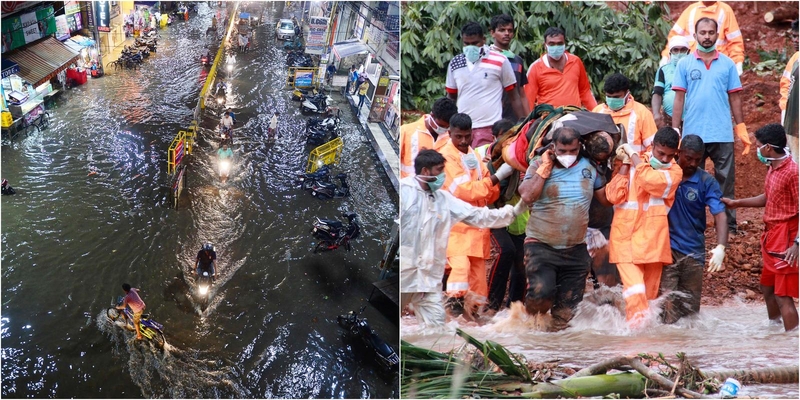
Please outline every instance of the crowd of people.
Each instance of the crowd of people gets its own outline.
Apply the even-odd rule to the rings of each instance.
[[[757,159],[769,167],[762,196],[735,200],[734,143],[737,137],[743,144],[742,156],[749,156],[751,142],[742,111],[742,83],[744,42],[732,9],[723,2],[703,1],[689,5],[670,30],[652,91],[651,109],[634,99],[629,78],[611,70],[603,82],[604,103],[598,103],[581,59],[566,51],[567,35],[563,29],[553,26],[544,32],[545,53],[525,70],[522,58],[509,50],[516,22],[506,14],[493,17],[488,28],[494,43],[487,46],[483,26],[472,21],[461,27],[462,53],[453,57],[446,70],[446,96],[434,102],[429,114],[400,128],[401,303],[404,310],[409,304],[420,323],[432,327],[444,325],[447,313],[478,321],[519,300],[530,315],[550,314],[550,330],[565,329],[582,299],[589,276],[595,287],[621,285],[628,326],[639,327],[656,318],[668,324],[699,312],[705,263],[710,274],[723,269],[729,234],[739,234],[735,210],[741,207],[764,207],[765,230],[761,239],[763,267],[760,283],[770,321],[781,323],[787,331],[798,327],[798,315],[793,299],[798,297],[798,85],[797,21],[792,24],[794,52],[781,79],[781,121],[766,123],[754,132]],[[537,105],[576,106],[611,119],[621,130],[598,126],[587,133],[566,123],[570,114],[552,124],[547,144],[528,154],[531,163],[523,169],[505,157],[508,139]],[[706,255],[706,209],[713,216],[717,245]],[[657,316],[649,302],[663,295],[666,300]],[[491,163],[501,145],[504,163]],[[713,163],[713,175],[704,169],[708,157]],[[487,271],[492,246],[498,253]]]

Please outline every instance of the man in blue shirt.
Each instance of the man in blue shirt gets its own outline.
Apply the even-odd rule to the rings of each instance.
[[[683,36],[675,35],[669,42],[670,62],[660,67],[656,74],[652,94],[651,107],[656,125],[659,128],[672,125],[673,106],[675,93],[672,89],[673,79],[678,62],[689,55],[689,47],[688,40]]]
[[[711,157],[715,168],[715,178],[719,183],[724,197],[733,199],[735,178],[733,133],[743,141],[744,147],[743,156],[749,153],[750,141],[744,121],[741,105],[741,93],[742,89],[735,63],[728,57],[715,50],[719,34],[716,20],[702,17],[695,25],[697,50],[679,62],[674,75],[672,88],[675,93],[673,108],[672,126],[681,134],[681,124],[683,120],[683,133],[699,135],[705,144],[704,162],[706,157]],[[736,232],[736,218],[733,210],[726,210],[730,232]],[[731,122],[731,113],[736,123],[734,128]]]
[[[718,182],[701,167],[706,146],[698,135],[686,135],[681,142],[677,162],[683,171],[683,178],[677,189],[674,203],[668,214],[669,228],[673,264],[664,267],[662,272],[659,295],[667,294],[661,317],[664,323],[672,324],[682,317],[697,313],[700,307],[705,251],[706,205],[714,218],[718,245],[712,251],[708,271],[713,273],[721,269],[728,237],[727,220],[725,206],[721,201],[722,194]]]

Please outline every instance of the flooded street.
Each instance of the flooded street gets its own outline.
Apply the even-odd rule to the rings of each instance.
[[[456,327],[481,340],[492,340],[508,348],[511,352],[523,355],[530,362],[542,363],[557,361],[559,365],[579,369],[614,357],[647,353],[663,353],[668,361],[674,362],[676,353],[683,352],[694,367],[704,370],[721,369],[744,369],[798,365],[798,331],[784,332],[783,326],[769,325],[764,306],[731,302],[719,307],[702,307],[698,317],[679,320],[674,326],[652,322],[644,330],[632,332],[628,329],[624,315],[610,305],[597,306],[585,300],[579,306],[579,310],[568,329],[555,333],[544,332],[542,321],[527,317],[523,308],[502,310],[488,324],[481,326],[460,319],[448,322],[445,333],[422,330],[413,317],[403,316],[401,324],[403,332],[402,339],[416,345],[440,351],[448,351],[461,346],[466,342],[454,333]],[[800,395],[797,384],[772,384],[768,385],[743,385],[738,397],[769,398],[796,398]]]
[[[225,80],[231,87],[227,105],[236,113],[234,160],[230,177],[223,185],[217,175],[215,128],[221,112],[214,108],[205,111],[179,211],[170,208],[167,149],[178,130],[188,128],[206,72],[198,61],[203,50],[219,45],[204,35],[218,9],[201,2],[197,15],[160,31],[159,48],[137,69],[114,72],[64,93],[51,113],[51,128],[2,147],[2,174],[18,192],[2,198],[2,396],[7,397],[118,397],[379,398],[399,397],[397,376],[382,373],[358,342],[343,338],[344,330],[336,324],[336,316],[366,305],[365,316],[375,331],[397,350],[399,343],[397,313],[367,302],[397,211],[397,200],[365,136],[346,105],[341,103],[344,148],[341,164],[332,171],[346,173],[351,197],[322,201],[292,184],[295,176],[306,168],[305,119],[285,86],[286,53],[273,36],[274,24],[283,14],[282,3],[262,3],[264,23],[255,28],[251,52],[237,55],[236,68]],[[106,321],[106,310],[123,292],[120,286],[124,281],[139,289],[151,318],[163,324],[168,344],[163,352],[149,341],[131,342],[133,334]],[[351,245],[353,250],[311,254],[316,242],[309,232],[315,217],[338,218],[345,211],[358,213],[362,236]],[[194,294],[194,279],[189,276],[198,250],[204,242],[213,242],[218,256],[217,279],[204,309]],[[274,111],[280,112],[277,141],[266,144],[268,119]]]

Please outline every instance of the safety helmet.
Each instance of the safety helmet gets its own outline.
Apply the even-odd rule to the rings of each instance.
[[[203,250],[209,251],[213,251],[214,249],[213,245],[210,243],[205,243],[203,246]]]

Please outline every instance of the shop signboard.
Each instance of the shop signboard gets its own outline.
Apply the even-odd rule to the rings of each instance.
[[[16,16],[2,20],[2,52],[6,52],[22,46],[26,44],[25,37],[20,16]]]
[[[306,48],[305,52],[309,54],[322,54],[325,52],[327,28],[328,28],[329,18],[321,17],[309,17],[309,33],[306,42]]]
[[[39,39],[42,37],[39,30],[39,24],[35,12],[20,14],[20,20],[22,24],[22,28],[24,36],[25,43],[29,43]]]
[[[77,13],[80,13],[80,5],[78,1],[68,1],[64,3],[65,15],[69,15]]]
[[[94,10],[95,22],[97,27],[97,31],[102,32],[110,32],[110,1],[99,1],[94,3]]]
[[[313,84],[313,77],[314,75],[313,70],[295,70],[294,86],[302,88],[305,87],[311,87]]]
[[[84,28],[81,19],[81,13],[75,13],[77,14],[66,15],[66,19],[68,27],[70,33],[74,33]]]
[[[41,37],[45,37],[56,33],[57,31],[56,24],[54,16],[54,10],[52,6],[50,6],[45,8],[37,10],[36,13],[36,17],[38,21],[38,25],[40,32]]]
[[[85,10],[86,12],[85,17],[87,25],[87,28],[90,30],[94,29],[95,25],[95,17],[93,3],[92,1],[86,1],[88,2],[84,2],[85,6]],[[76,14],[74,15],[78,15],[80,14]]]
[[[63,41],[70,38],[70,30],[66,15],[60,15],[55,17],[56,29],[56,38],[61,41]]]

